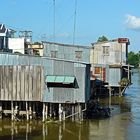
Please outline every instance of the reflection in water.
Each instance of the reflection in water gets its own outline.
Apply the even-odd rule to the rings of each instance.
[[[138,140],[140,139],[140,135],[139,131],[140,127],[140,73],[134,73],[133,80],[133,85],[130,86],[126,91],[126,95],[122,97],[112,97],[109,99],[104,99],[100,100],[101,104],[109,106],[114,109],[112,111],[112,115],[110,118],[98,120],[85,120],[85,121],[81,123],[77,122],[67,121],[60,124],[59,122],[42,123],[41,121],[34,121],[26,123],[27,122],[11,122],[8,120],[0,120],[0,140],[4,139],[5,140],[9,139],[10,140]]]

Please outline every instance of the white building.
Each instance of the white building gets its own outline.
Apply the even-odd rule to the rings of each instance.
[[[23,38],[8,38],[8,43],[9,49],[12,49],[14,53],[15,52],[16,52],[24,54],[25,52],[25,39]]]

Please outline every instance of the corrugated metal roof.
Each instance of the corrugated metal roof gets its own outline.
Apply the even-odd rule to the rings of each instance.
[[[64,83],[65,84],[74,83],[75,77],[73,76],[59,76],[49,75],[47,76],[46,77],[45,82],[46,82],[50,83],[48,82],[53,83]]]

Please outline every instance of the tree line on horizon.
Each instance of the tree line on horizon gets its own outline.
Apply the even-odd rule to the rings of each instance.
[[[134,66],[134,68],[135,68],[139,67],[140,61],[140,51],[136,52],[130,51],[128,54],[128,62],[129,64]]]

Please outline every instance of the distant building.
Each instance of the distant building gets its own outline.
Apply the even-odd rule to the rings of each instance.
[[[108,87],[109,86],[113,88],[117,88],[121,86],[120,83],[120,81],[124,78],[126,78],[130,80],[131,83],[131,67],[133,66],[128,65],[128,46],[130,43],[128,38],[119,38],[114,40],[104,42],[100,42],[92,43],[92,47],[90,51],[90,59],[92,75],[98,79],[108,83]]]
[[[9,51],[8,44],[8,39],[11,35],[11,30],[7,28],[6,28],[4,24],[0,24],[0,51],[7,52],[11,51],[10,49]]]
[[[44,52],[43,52],[44,54],[43,55],[47,57],[56,58],[58,58],[68,60],[79,61],[89,63],[90,61],[89,57],[90,55],[90,47],[88,46],[74,45],[66,44],[51,42],[43,42],[44,48]]]
[[[26,48],[25,46],[26,50],[26,53],[32,55],[36,55],[43,56],[43,51],[44,47],[42,43],[38,42],[34,42],[36,43],[26,43]]]
[[[119,64],[117,65],[121,64],[124,65],[122,64],[127,64],[128,62],[128,45],[130,44],[129,39],[125,38],[120,38],[113,40],[104,42],[100,42],[92,43],[92,45],[93,49],[91,49],[90,58],[90,62],[93,64],[107,64],[111,65],[111,64],[115,65],[113,64]]]
[[[8,43],[9,49],[12,49],[13,51],[13,53],[19,53],[24,54],[25,52],[25,39],[23,38],[8,38]]]

